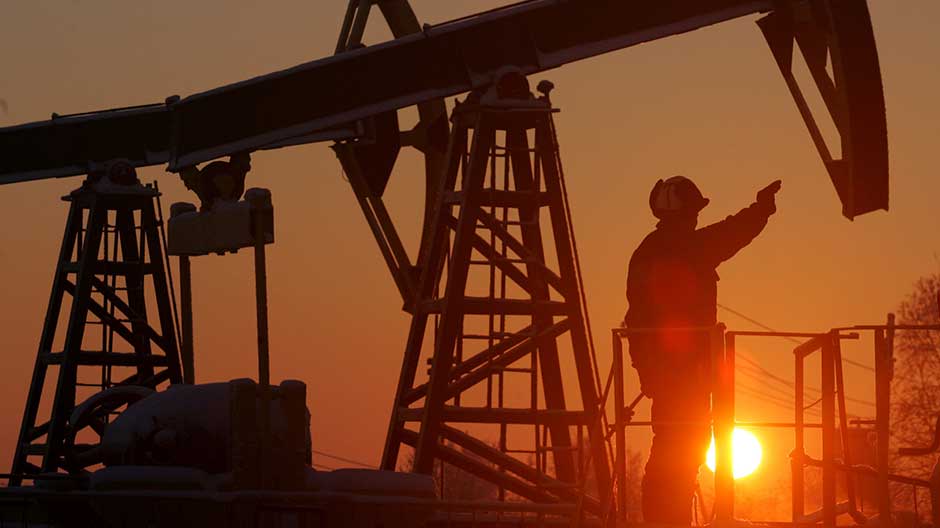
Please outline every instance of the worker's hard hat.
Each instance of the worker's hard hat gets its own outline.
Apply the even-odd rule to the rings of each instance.
[[[652,189],[649,200],[650,207],[655,217],[662,219],[667,217],[699,212],[709,203],[709,199],[705,198],[695,184],[689,179],[683,176],[675,176],[665,180],[659,180]]]

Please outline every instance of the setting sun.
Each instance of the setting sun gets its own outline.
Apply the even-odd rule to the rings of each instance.
[[[760,443],[754,434],[746,430],[735,428],[733,434],[733,477],[737,479],[745,477],[753,473],[758,467],[762,459],[762,448]],[[716,449],[714,436],[713,436],[707,453],[706,462],[707,467],[714,472],[716,463]]]

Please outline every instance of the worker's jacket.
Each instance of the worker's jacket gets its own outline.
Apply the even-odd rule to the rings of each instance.
[[[630,329],[655,329],[711,327],[717,324],[717,267],[751,242],[764,229],[773,207],[756,203],[720,222],[693,231],[663,221],[644,239],[631,258],[627,283],[628,311],[623,322]],[[708,388],[708,332],[660,330],[629,335],[631,359],[639,374],[643,392],[653,398],[662,386],[675,387],[677,383]]]

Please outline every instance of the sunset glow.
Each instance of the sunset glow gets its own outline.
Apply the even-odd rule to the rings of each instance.
[[[733,434],[733,477],[737,479],[749,476],[759,467],[762,459],[762,447],[756,436],[747,430],[735,428]],[[713,435],[706,457],[706,465],[714,473],[716,465],[716,449],[715,440]]]

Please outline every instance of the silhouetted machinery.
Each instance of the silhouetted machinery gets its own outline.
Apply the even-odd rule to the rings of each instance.
[[[406,0],[350,0],[334,56],[184,98],[170,97],[164,103],[74,115],[0,130],[0,184],[87,174],[83,187],[69,196],[72,205],[8,489],[3,490],[3,518],[74,524],[77,503],[91,523],[177,525],[182,521],[231,525],[410,525],[443,520],[428,476],[397,474],[403,445],[414,449],[414,471],[429,474],[443,462],[496,486],[499,499],[525,499],[525,503],[475,505],[448,503],[447,523],[479,522],[482,509],[534,514],[541,521],[561,515],[613,520],[610,431],[601,402],[605,394],[594,355],[547,81],[532,95],[527,76],[593,56],[753,14],[766,13],[759,23],[849,218],[888,207],[888,153],[884,103],[877,54],[865,0],[660,0],[655,2],[531,0],[434,26],[421,26]],[[272,388],[267,379],[262,249],[274,240],[270,194],[257,193],[240,203],[250,152],[331,140],[412,320],[379,472],[328,473],[312,471],[303,384],[289,381]],[[259,380],[194,386],[188,276],[189,256],[255,247],[259,269]],[[425,220],[418,255],[409,256],[382,199],[401,147],[416,147],[426,158]],[[203,205],[173,205],[169,247],[181,260],[183,329],[175,328],[157,189],[137,183],[134,168],[165,164],[197,194]],[[827,144],[793,70],[798,46],[841,144]],[[377,7],[397,38],[372,47],[361,44],[367,18]],[[37,416],[49,366],[59,368],[50,417],[41,422]],[[64,294],[72,299],[63,350],[52,350]],[[397,110],[416,104],[421,119],[413,129],[400,131]],[[565,395],[561,367],[571,358],[578,382],[575,396]],[[448,118],[444,97],[469,93]],[[102,374],[93,385],[78,376],[79,367]],[[524,388],[528,401],[513,399],[511,386]],[[117,351],[115,336],[130,345],[132,352]],[[157,329],[145,310],[157,305]],[[97,444],[82,444],[89,431],[101,439]],[[77,393],[90,385],[90,396],[81,402]],[[343,516],[346,507],[370,514]],[[102,345],[93,351],[85,345],[96,338]],[[431,366],[424,380],[422,359]],[[145,283],[154,301],[144,300]]]

